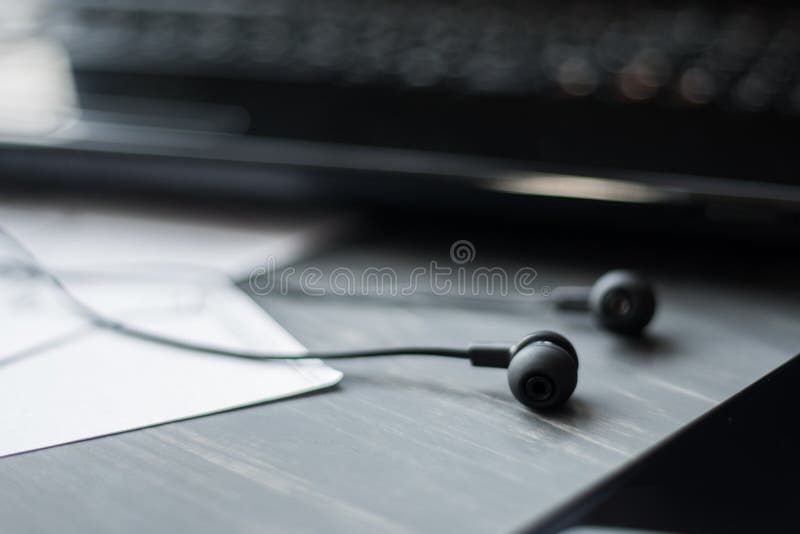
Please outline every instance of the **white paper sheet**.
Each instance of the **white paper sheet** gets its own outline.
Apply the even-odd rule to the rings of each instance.
[[[0,337],[5,341],[0,348],[0,456],[111,434],[286,397],[334,385],[342,375],[318,361],[255,362],[207,355],[158,345],[89,326],[87,320],[75,314],[63,294],[39,280],[23,280],[0,280]],[[22,241],[47,268],[79,271],[63,278],[72,293],[101,312],[141,328],[191,342],[223,347],[299,354],[305,349],[220,272],[240,276],[272,255],[280,263],[308,247],[310,241],[320,237],[315,223],[297,221],[270,226],[268,221],[231,223],[210,217],[185,217],[126,208],[123,213],[86,204],[67,206],[0,202],[0,226]],[[188,268],[160,276],[160,267],[132,269],[149,265],[179,265]],[[214,269],[215,276],[193,276],[192,267]]]
[[[221,411],[294,395],[334,385],[341,379],[341,373],[315,360],[290,362],[257,362],[231,359],[175,349],[137,340],[96,328],[83,329],[68,341],[34,355],[4,363],[0,359],[0,456],[91,438]],[[131,316],[138,326],[183,338],[222,346],[302,354],[303,347],[244,294],[233,286],[202,289],[189,301],[178,302],[173,310],[163,305],[158,312]],[[149,290],[137,284],[115,289],[120,294],[133,291],[144,298],[149,291],[160,292],[164,286],[155,286]]]

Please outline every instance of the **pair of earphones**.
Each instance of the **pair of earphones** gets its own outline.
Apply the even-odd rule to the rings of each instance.
[[[186,350],[220,356],[261,361],[277,360],[366,358],[383,356],[426,355],[467,359],[475,366],[505,368],[510,389],[515,398],[528,407],[536,410],[558,407],[568,400],[577,386],[579,360],[575,348],[565,336],[551,331],[539,331],[526,336],[516,344],[477,343],[461,349],[413,346],[341,352],[311,351],[298,356],[279,353],[233,350],[192,343],[138,328],[108,317],[96,311],[74,296],[55,275],[43,268],[21,243],[11,237],[7,236],[21,251],[27,273],[45,277],[67,297],[80,314],[88,318],[96,325],[136,339]],[[562,287],[553,292],[551,302],[560,309],[589,311],[598,325],[617,334],[638,335],[650,321],[655,311],[656,299],[651,285],[639,275],[630,271],[616,270],[605,274],[590,287]]]
[[[564,404],[570,397],[577,386],[579,361],[577,353],[571,342],[561,334],[545,330],[530,334],[514,345],[498,343],[475,343],[464,349],[433,347],[403,347],[341,352],[311,351],[300,356],[229,350],[182,341],[142,330],[104,317],[83,306],[84,312],[90,313],[96,324],[139,339],[187,350],[216,355],[253,360],[329,359],[362,358],[385,356],[426,355],[467,359],[475,366],[507,369],[508,384],[513,396],[521,403],[534,410],[554,408]],[[656,300],[652,286],[639,275],[630,271],[615,270],[605,274],[590,287],[560,288],[553,292],[552,300],[557,308],[589,311],[598,325],[614,333],[633,336],[640,334],[654,316]]]
[[[469,358],[474,366],[507,368],[508,385],[513,395],[519,402],[535,410],[553,408],[563,405],[571,396],[577,385],[579,360],[575,348],[569,340],[561,334],[544,330],[527,335],[514,346],[475,344],[468,348]],[[655,314],[656,298],[652,285],[640,275],[631,271],[615,270],[602,275],[591,287],[560,287],[552,293],[552,302],[558,309],[589,311],[597,325],[616,334],[631,336],[639,336]]]
[[[43,276],[66,296],[76,310],[97,326],[111,330],[123,335],[153,343],[206,354],[252,360],[336,359],[412,355],[425,355],[469,359],[474,366],[506,368],[510,390],[517,400],[532,409],[554,408],[563,404],[570,398],[577,385],[579,360],[574,346],[563,335],[550,331],[540,331],[526,336],[516,344],[478,343],[459,349],[436,347],[402,347],[340,352],[310,351],[298,356],[283,353],[231,350],[180,340],[132,326],[105,316],[84,303],[70,292],[58,277],[43,267],[19,241],[0,230],[0,234],[18,249],[20,265],[28,275]],[[652,286],[641,276],[631,271],[615,270],[604,274],[590,287],[561,287],[552,293],[552,302],[560,309],[589,311],[598,325],[617,334],[638,335],[647,325],[655,313],[656,299]]]

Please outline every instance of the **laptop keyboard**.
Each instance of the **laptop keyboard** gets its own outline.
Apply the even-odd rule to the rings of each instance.
[[[800,113],[800,9],[790,7],[724,6],[705,4],[656,4],[621,2],[451,2],[247,0],[232,1],[162,0],[59,0],[47,12],[43,30],[63,42],[78,67],[86,69],[355,85],[387,86],[403,90],[429,90],[482,95],[536,95],[545,98],[611,100],[624,103],[649,102],[667,106],[717,106],[748,112]]]

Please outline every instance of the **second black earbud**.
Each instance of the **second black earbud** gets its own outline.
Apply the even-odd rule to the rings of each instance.
[[[556,306],[561,309],[590,311],[598,325],[613,332],[625,335],[639,335],[651,320],[656,310],[656,298],[652,285],[640,275],[634,272],[625,270],[614,270],[603,275],[590,287],[560,287],[555,289],[552,296]]]

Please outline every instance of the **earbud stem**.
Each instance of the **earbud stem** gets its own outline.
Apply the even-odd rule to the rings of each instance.
[[[575,286],[562,286],[554,289],[552,293],[552,298],[557,308],[564,310],[589,311],[589,298],[591,287]]]
[[[481,343],[479,344],[473,344],[468,347],[469,358],[473,366],[484,367],[508,368],[511,358],[511,348],[508,344],[498,343]]]

